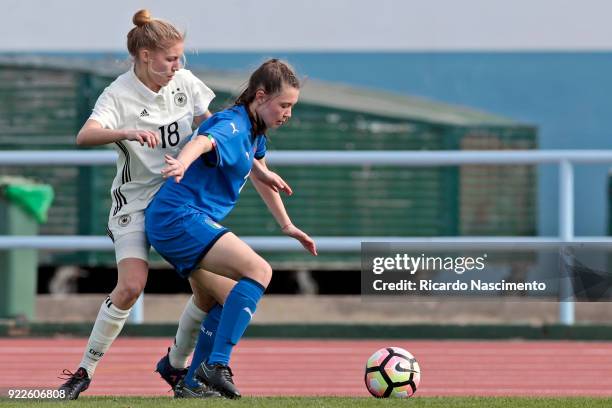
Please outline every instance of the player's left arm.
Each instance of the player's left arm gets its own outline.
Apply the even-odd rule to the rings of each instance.
[[[201,123],[208,119],[212,114],[210,111],[209,107],[212,101],[216,96],[212,90],[208,86],[203,83],[201,79],[195,76],[190,70],[185,69],[181,70],[186,87],[191,89],[192,95],[194,102],[194,111],[193,128],[194,130],[199,127]]]
[[[281,198],[280,194],[262,181],[252,176],[251,180],[255,188],[273,216],[280,226],[283,233],[299,241],[307,251],[316,256],[317,254],[316,245],[313,239],[304,232],[298,228],[292,223]]]
[[[268,168],[264,156],[263,158],[254,160],[252,169],[250,177],[251,181],[255,179],[262,182],[276,192],[283,191],[289,196],[293,194],[293,192],[289,184],[276,173],[272,171]]]

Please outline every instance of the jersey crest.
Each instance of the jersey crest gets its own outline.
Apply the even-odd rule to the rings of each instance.
[[[122,227],[126,227],[131,221],[131,216],[128,214],[121,216],[118,221],[118,225]]]
[[[187,101],[187,95],[183,92],[182,92],[180,88],[176,88],[176,91],[171,91],[174,96],[174,100],[175,104],[179,107],[183,107],[186,105]]]

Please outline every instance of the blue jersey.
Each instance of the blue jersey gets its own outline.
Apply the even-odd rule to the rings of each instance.
[[[167,180],[156,195],[149,207],[148,212],[157,213],[155,217],[161,224],[186,214],[203,213],[215,221],[220,221],[230,212],[237,202],[241,190],[249,176],[254,160],[264,158],[266,151],[266,135],[252,135],[252,125],[247,111],[244,105],[238,105],[215,114],[202,124],[194,135],[208,135],[213,143],[213,150],[201,156],[190,165],[180,183],[176,183],[173,177]]]

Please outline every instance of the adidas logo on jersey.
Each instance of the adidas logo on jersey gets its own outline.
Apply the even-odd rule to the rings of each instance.
[[[144,110],[140,113],[140,117],[148,117],[149,115],[149,114],[146,109],[142,109]]]

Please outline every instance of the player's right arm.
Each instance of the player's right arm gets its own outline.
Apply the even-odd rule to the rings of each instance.
[[[88,119],[77,135],[76,140],[76,144],[80,146],[95,146],[108,144],[123,140],[136,141],[144,146],[145,144],[154,149],[160,143],[158,135],[154,132],[145,130],[129,129],[106,129],[97,121],[93,119]]]
[[[161,142],[158,135],[152,131],[133,129],[126,129],[125,122],[126,113],[125,98],[121,98],[121,85],[117,85],[116,81],[106,88],[98,98],[95,104],[90,117],[85,123],[77,135],[76,141],[77,145],[86,146],[98,146],[125,140],[138,142],[144,146],[145,144],[152,148],[156,146]]]

